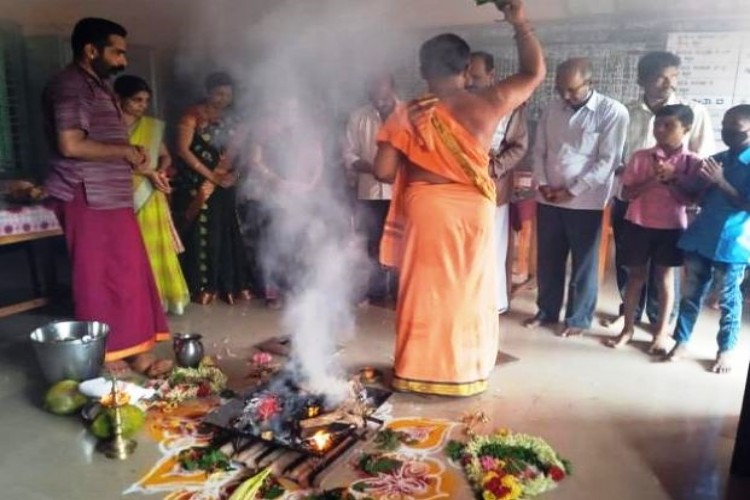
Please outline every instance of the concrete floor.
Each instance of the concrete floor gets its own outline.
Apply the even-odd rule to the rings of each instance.
[[[521,318],[533,312],[533,290],[523,290],[514,301],[512,313],[502,318],[502,352],[520,360],[503,362],[494,373],[490,391],[477,398],[457,400],[396,394],[393,398],[395,416],[420,415],[459,419],[465,411],[482,409],[492,416],[495,425],[543,436],[575,464],[575,476],[544,498],[552,500],[594,499],[683,500],[750,499],[750,483],[727,478],[748,364],[750,336],[743,332],[740,369],[728,376],[712,375],[705,370],[715,351],[716,313],[705,311],[696,331],[695,359],[674,365],[655,363],[644,352],[646,335],[637,338],[643,341],[617,352],[601,347],[600,338],[614,333],[598,327],[587,338],[567,340],[555,337],[550,330],[527,331],[520,326]],[[156,445],[144,437],[135,456],[126,463],[112,462],[95,453],[77,419],[51,416],[38,408],[44,387],[25,336],[41,323],[61,317],[65,311],[53,309],[0,320],[0,427],[2,435],[0,454],[0,498],[18,500],[67,499],[114,499],[152,466],[159,456]],[[257,302],[247,305],[191,306],[184,317],[171,319],[173,330],[203,332],[209,352],[218,352],[227,338],[233,352],[241,355],[256,343],[277,334],[278,313],[267,311]],[[392,361],[393,312],[375,307],[359,311],[357,338],[340,353],[345,364],[355,369],[365,364],[386,367]],[[604,290],[599,310],[613,312],[615,303],[613,290]],[[238,372],[244,362],[237,357],[224,360],[228,372]],[[169,344],[159,348],[168,353]]]

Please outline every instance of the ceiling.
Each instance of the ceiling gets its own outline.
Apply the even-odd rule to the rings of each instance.
[[[501,17],[492,6],[475,7],[472,0],[127,0],[0,0],[0,17],[20,22],[28,33],[53,32],[67,34],[75,21],[82,16],[107,17],[120,22],[128,28],[133,39],[156,46],[207,45],[232,45],[233,39],[275,17],[280,9],[285,9],[284,15],[300,15],[299,22],[312,24],[321,12],[340,17],[343,24],[369,18],[371,22],[381,24],[384,32],[391,28],[442,26],[490,23]],[[748,0],[626,0],[527,0],[529,15],[533,20],[555,20],[608,14],[638,16],[658,14],[695,16],[745,12]]]

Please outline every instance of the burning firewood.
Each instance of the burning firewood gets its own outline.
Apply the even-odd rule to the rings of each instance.
[[[366,426],[364,416],[350,413],[340,409],[317,417],[302,420],[298,423],[303,430],[328,426],[337,423],[353,425],[359,428]]]

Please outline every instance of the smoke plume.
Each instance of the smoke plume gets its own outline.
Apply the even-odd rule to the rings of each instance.
[[[260,198],[271,222],[261,247],[261,260],[267,277],[280,276],[288,289],[282,316],[282,329],[293,338],[292,366],[303,385],[335,401],[345,397],[348,387],[336,355],[337,346],[350,339],[355,330],[354,305],[366,279],[362,271],[367,265],[364,242],[353,230],[353,211],[343,188],[345,176],[338,151],[346,115],[363,103],[367,79],[413,62],[418,42],[392,26],[399,7],[399,1],[362,2],[349,0],[295,1],[276,1],[240,36],[234,34],[231,38],[242,41],[239,48],[211,56],[212,60],[228,68],[247,92],[238,104],[240,113],[254,118],[256,138],[272,132],[274,120],[289,119],[295,122],[294,133],[284,138],[280,148],[276,136],[276,154],[266,159],[272,169],[280,168],[286,178],[303,184],[316,174],[315,144],[323,144],[323,170],[313,190],[298,189]],[[252,176],[246,186],[252,190]]]

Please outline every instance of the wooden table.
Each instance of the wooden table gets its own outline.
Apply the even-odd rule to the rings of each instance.
[[[537,271],[536,207],[533,197],[513,202],[511,209],[516,212],[512,217],[516,218],[512,238],[511,248],[515,248],[513,256],[513,273],[523,278],[524,283],[536,277]],[[613,237],[611,222],[611,204],[603,212],[602,223],[602,231],[599,249],[598,270],[598,279],[601,286],[605,278],[607,271],[611,264]]]
[[[55,274],[52,248],[47,249],[49,255],[43,270],[43,275],[41,279],[34,252],[34,242],[60,236],[63,232],[53,211],[41,204],[21,205],[0,201],[0,246],[13,245],[24,245],[31,274],[34,295],[32,299],[12,304],[0,306],[0,318],[46,305],[49,301],[47,295],[53,287]]]

